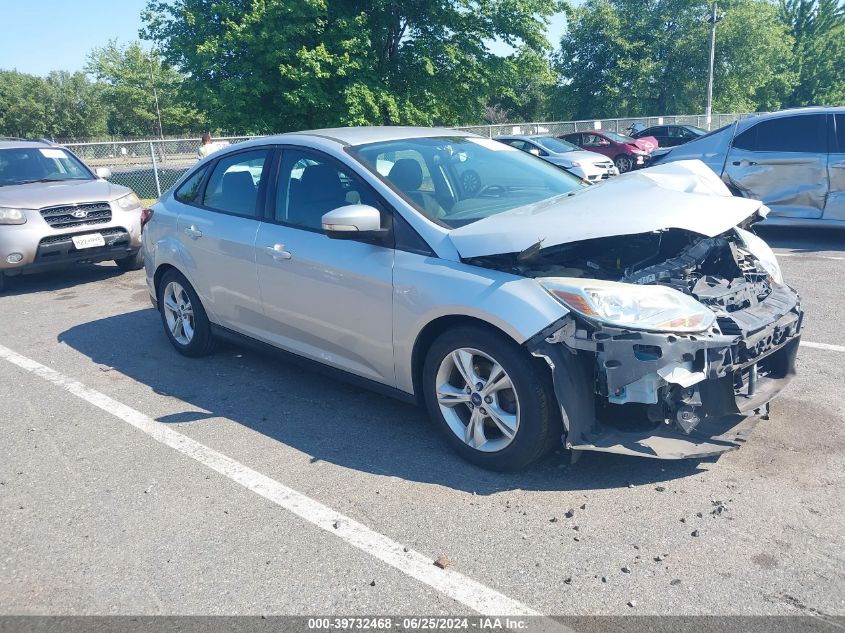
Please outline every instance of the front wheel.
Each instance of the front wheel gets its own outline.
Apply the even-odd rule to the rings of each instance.
[[[211,324],[197,294],[184,276],[176,270],[169,270],[161,279],[158,289],[158,303],[163,326],[170,342],[181,354],[191,357],[204,356],[212,351],[214,342],[211,332]]]
[[[462,327],[441,335],[430,348],[423,368],[423,386],[425,402],[432,418],[442,429],[453,448],[468,461],[485,468],[503,471],[518,470],[537,460],[550,449],[559,426],[559,420],[553,394],[536,361],[528,352],[501,334],[480,327]]]
[[[628,155],[621,154],[615,158],[614,162],[620,174],[628,172],[632,170],[634,165],[633,161]]]

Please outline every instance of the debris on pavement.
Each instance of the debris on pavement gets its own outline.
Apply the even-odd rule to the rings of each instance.
[[[698,529],[697,529],[692,532],[691,531],[691,536],[694,537],[699,537],[700,535],[700,533]]]
[[[626,566],[623,566],[621,569],[622,572],[627,574],[630,573],[631,573],[631,571],[630,567]]]
[[[636,601],[636,600],[633,599],[628,601],[627,605],[632,608],[635,608],[637,604]]]
[[[439,556],[434,562],[435,566],[441,569],[445,569],[450,563],[449,559],[443,556]]]

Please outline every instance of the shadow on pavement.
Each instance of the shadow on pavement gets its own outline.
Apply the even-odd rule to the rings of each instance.
[[[664,461],[588,452],[572,466],[565,451],[553,454],[524,472],[501,474],[481,470],[456,456],[434,426],[429,422],[425,410],[354,386],[319,373],[249,349],[224,346],[208,358],[190,359],[177,354],[163,333],[158,313],[152,308],[118,315],[78,325],[60,334],[58,340],[87,356],[97,364],[109,366],[139,382],[150,386],[156,393],[176,398],[189,406],[187,410],[159,418],[160,422],[201,424],[207,419],[222,416],[312,456],[312,462],[323,461],[362,471],[444,486],[478,494],[489,494],[505,490],[582,490],[624,487],[665,481],[697,474],[700,460]]]
[[[16,296],[39,292],[48,292],[66,290],[84,285],[101,281],[125,274],[116,265],[110,263],[106,264],[79,264],[64,268],[31,274],[25,274],[7,277],[5,289],[0,296]]]
[[[777,226],[766,227],[757,225],[755,229],[756,233],[768,243],[773,248],[789,249],[793,252],[800,253],[807,253],[827,251],[840,252],[845,251],[845,230],[835,227],[828,229],[817,229]]]

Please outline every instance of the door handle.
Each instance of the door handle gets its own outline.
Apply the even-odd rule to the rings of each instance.
[[[203,232],[196,227],[196,225],[192,225],[189,227],[184,229],[185,234],[186,234],[193,239],[197,239],[203,236]]]
[[[732,165],[736,166],[741,166],[742,164],[746,164],[750,166],[757,166],[758,164],[757,162],[744,159],[736,161],[733,161]]]
[[[276,261],[285,260],[291,259],[292,256],[291,253],[286,250],[284,245],[278,243],[271,246],[264,247],[265,249]]]

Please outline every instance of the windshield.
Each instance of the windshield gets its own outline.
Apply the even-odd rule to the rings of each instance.
[[[578,151],[581,149],[573,144],[566,141],[550,137],[534,137],[532,140],[543,147],[555,153],[565,153],[573,151]]]
[[[456,228],[499,213],[581,189],[585,186],[580,179],[549,163],[492,139],[468,137],[431,137],[405,139],[369,144],[350,148],[350,154],[371,171],[379,175],[402,194],[422,215],[451,228]]]
[[[618,143],[636,143],[636,141],[631,137],[621,134],[615,132],[607,131],[603,131],[603,134],[610,139]]]
[[[89,180],[93,178],[88,169],[75,157],[65,150],[58,148],[28,147],[20,148],[0,149],[0,186],[17,185],[35,182],[46,182],[70,180]]]

